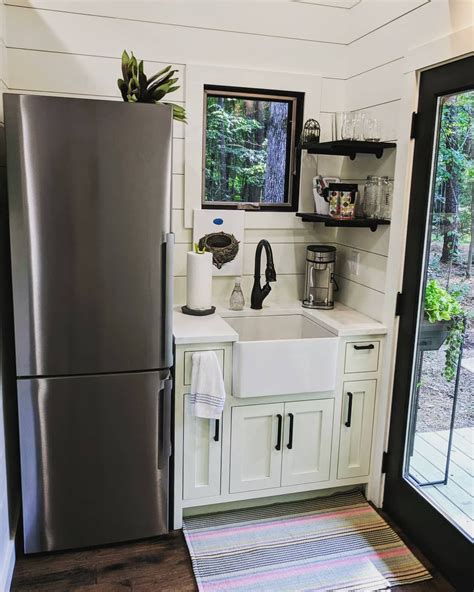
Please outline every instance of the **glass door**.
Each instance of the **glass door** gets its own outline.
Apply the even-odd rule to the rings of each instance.
[[[385,492],[384,507],[421,548],[459,589],[472,589],[471,570],[474,515],[474,445],[473,401],[474,397],[474,335],[472,319],[474,308],[474,283],[472,277],[474,176],[474,58],[468,58],[423,73],[421,77],[403,288]]]
[[[438,97],[437,126],[424,257],[422,263],[424,270],[418,317],[418,334],[416,342],[411,390],[409,421],[405,451],[405,477],[422,490],[422,494],[456,526],[472,539],[474,535],[474,506],[472,494],[474,490],[474,462],[472,456],[474,433],[472,406],[474,395],[474,332],[469,321],[474,311],[474,283],[471,277],[472,255],[472,213],[474,161],[473,143],[474,119],[474,89]]]

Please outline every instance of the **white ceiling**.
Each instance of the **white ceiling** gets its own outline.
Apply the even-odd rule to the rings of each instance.
[[[3,0],[4,4],[49,10],[127,19],[186,27],[282,38],[286,39],[347,45],[424,4],[432,0]]]

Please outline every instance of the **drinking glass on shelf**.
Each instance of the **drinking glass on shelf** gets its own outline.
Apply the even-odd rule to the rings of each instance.
[[[355,140],[355,120],[353,112],[344,112],[342,119],[342,128],[341,135],[343,140]]]
[[[343,139],[342,136],[342,129],[344,112],[336,112],[332,114],[332,140],[335,141]]]
[[[363,131],[363,136],[366,141],[378,142],[381,138],[381,125],[379,120],[369,114],[364,118]]]
[[[353,140],[362,140],[364,136],[363,129],[364,131],[364,125],[366,117],[366,111],[357,111],[353,113]]]

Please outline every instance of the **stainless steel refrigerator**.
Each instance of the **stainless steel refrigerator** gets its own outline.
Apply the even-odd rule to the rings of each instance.
[[[16,359],[19,414],[24,537],[25,553],[88,546],[152,536],[168,531],[172,332],[171,328],[173,236],[170,232],[171,202],[172,115],[169,107],[106,101],[5,94],[5,110]]]

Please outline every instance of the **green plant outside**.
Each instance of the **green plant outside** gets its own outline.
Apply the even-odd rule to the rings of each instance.
[[[227,202],[284,203],[285,198],[286,174],[287,132],[289,114],[289,105],[283,101],[270,101],[262,99],[246,99],[235,97],[208,96],[206,108],[205,183],[205,202]]]
[[[463,341],[465,326],[466,313],[458,301],[455,293],[450,293],[439,285],[436,280],[431,280],[427,283],[425,291],[424,312],[425,318],[431,323],[451,321],[446,342],[446,353],[445,364],[443,373],[446,380],[451,381],[455,378],[457,370],[460,349]]]

